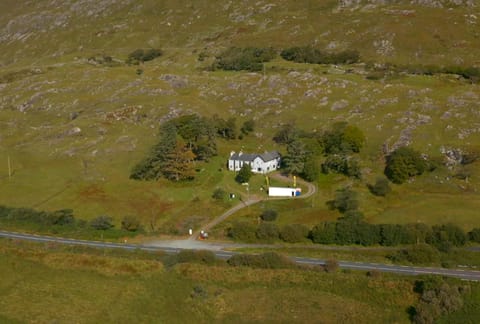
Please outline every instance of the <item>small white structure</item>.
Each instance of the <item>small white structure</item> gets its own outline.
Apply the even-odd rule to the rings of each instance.
[[[271,197],[295,197],[300,195],[301,193],[301,188],[297,188],[279,187],[269,187],[268,190],[268,195]]]
[[[242,152],[236,153],[232,151],[229,158],[228,163],[228,169],[232,171],[239,171],[245,163],[246,164],[250,165],[252,172],[257,173],[262,173],[264,174],[269,172],[274,171],[280,168],[281,159],[280,155],[277,151],[267,152],[260,154],[255,153],[253,154],[246,154]]]

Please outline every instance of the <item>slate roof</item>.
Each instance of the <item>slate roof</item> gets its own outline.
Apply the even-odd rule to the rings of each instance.
[[[275,159],[280,157],[280,155],[277,151],[273,151],[271,152],[267,152],[260,154],[249,154],[238,152],[240,153],[233,153],[230,157],[229,159],[232,160],[248,162],[252,162],[256,157],[260,157],[264,162],[267,162]]]

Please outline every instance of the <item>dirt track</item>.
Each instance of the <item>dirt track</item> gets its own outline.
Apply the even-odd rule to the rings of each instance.
[[[200,234],[201,230],[208,232],[212,228],[222,222],[230,216],[240,210],[251,205],[267,200],[294,199],[304,199],[309,197],[316,193],[316,186],[313,184],[297,178],[297,183],[307,187],[307,192],[303,193],[299,196],[295,197],[278,197],[274,198],[268,197],[261,198],[257,197],[252,197],[247,200],[240,203],[231,208],[202,227],[202,228],[193,233],[193,234],[187,239],[191,241],[197,239]],[[281,181],[287,182],[291,183],[291,178],[285,176],[278,173],[274,173],[271,177]]]

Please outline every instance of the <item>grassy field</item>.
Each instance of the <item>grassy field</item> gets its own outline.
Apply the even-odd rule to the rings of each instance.
[[[445,75],[425,76],[400,75],[379,80],[367,80],[363,64],[348,68],[291,63],[278,58],[266,64],[265,73],[207,71],[215,55],[228,46],[273,46],[278,49],[296,45],[315,44],[322,49],[358,49],[364,62],[408,64],[477,65],[480,45],[476,17],[480,15],[478,7],[461,6],[437,8],[400,2],[393,5],[361,4],[357,7],[340,8],[337,1],[280,1],[272,5],[255,1],[228,4],[212,1],[185,5],[172,1],[124,1],[111,4],[106,0],[52,8],[48,1],[4,3],[0,4],[0,26],[9,26],[0,29],[0,119],[0,204],[49,210],[72,207],[78,217],[88,220],[104,213],[114,217],[117,226],[126,214],[138,215],[144,225],[169,234],[184,234],[190,226],[197,228],[238,201],[217,203],[210,197],[216,187],[246,197],[245,188],[234,182],[234,174],[224,170],[230,150],[255,152],[274,149],[284,152],[285,148],[274,143],[271,138],[280,125],[291,122],[304,130],[326,130],[336,121],[345,120],[361,128],[368,141],[360,154],[364,180],[356,181],[337,176],[322,176],[318,181],[318,194],[303,202],[276,202],[255,206],[240,213],[238,217],[254,216],[264,207],[281,209],[280,223],[298,222],[310,225],[340,216],[325,206],[339,186],[350,185],[361,194],[360,208],[369,221],[377,223],[404,223],[420,221],[431,224],[455,222],[467,230],[480,226],[476,211],[479,207],[480,168],[478,162],[469,166],[469,182],[452,177],[458,170],[442,168],[401,186],[393,185],[393,193],[384,200],[370,195],[365,185],[383,173],[383,149],[405,139],[416,149],[443,162],[442,148],[477,149],[480,141],[479,106],[479,85]],[[218,141],[219,156],[206,163],[198,163],[196,180],[190,183],[175,184],[165,181],[139,182],[128,179],[131,168],[142,159],[157,140],[158,127],[163,120],[183,113],[198,113],[206,116],[237,117],[237,124],[253,117],[257,125],[255,132],[242,140]],[[128,66],[122,63],[133,49],[160,47],[166,52],[162,57],[139,66]],[[112,56],[120,65],[113,67],[92,63],[90,56]],[[252,181],[250,195],[265,195],[259,189],[265,180],[257,175]],[[13,176],[8,178],[7,159],[13,167]],[[197,60],[201,52],[206,60]]]
[[[1,240],[0,266],[2,277],[0,284],[0,319],[8,323],[33,321],[43,323],[55,321],[61,323],[74,321],[80,323],[102,322],[107,323],[125,323],[134,321],[141,323],[164,321],[180,323],[191,320],[199,322],[287,322],[300,323],[314,319],[327,323],[342,321],[354,321],[359,323],[378,322],[408,323],[407,307],[416,302],[412,278],[386,275],[379,278],[369,278],[363,273],[326,273],[308,270],[258,270],[194,264],[181,264],[165,269],[157,259],[162,257],[143,253],[94,250],[48,245],[37,245]]]

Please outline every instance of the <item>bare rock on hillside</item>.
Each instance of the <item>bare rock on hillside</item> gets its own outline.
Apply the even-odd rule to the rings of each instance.
[[[450,148],[442,146],[440,149],[441,154],[443,154],[445,158],[445,163],[444,163],[447,168],[451,170],[456,166],[461,164],[463,160],[463,156],[464,154],[461,149],[457,148]]]
[[[377,53],[378,54],[384,56],[391,56],[393,55],[395,51],[395,47],[393,45],[393,37],[390,38],[392,39],[387,39],[375,40],[373,44],[374,47]]]
[[[80,135],[82,131],[81,128],[77,127],[74,127],[70,129],[65,132],[65,135],[69,136]]]
[[[269,105],[278,105],[282,104],[283,101],[281,99],[277,98],[270,98],[266,100],[265,99],[264,104]]]
[[[337,111],[346,108],[349,104],[348,100],[342,99],[341,100],[337,101],[332,104],[331,109],[333,111]]]
[[[165,81],[170,84],[171,87],[176,89],[180,89],[185,88],[188,86],[188,79],[181,77],[177,75],[168,74],[164,74],[159,77],[159,79]]]

